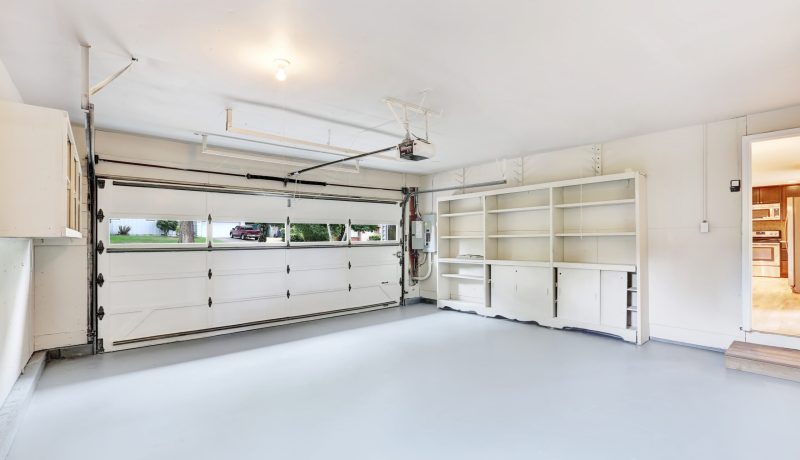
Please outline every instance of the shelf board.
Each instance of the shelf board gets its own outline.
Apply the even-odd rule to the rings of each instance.
[[[440,276],[447,278],[461,279],[477,281],[481,281],[485,280],[483,276],[474,275],[456,274],[443,274]]]
[[[638,308],[634,306],[630,306],[626,308],[627,311],[636,312],[638,312]]]
[[[483,211],[472,211],[470,212],[464,212],[450,213],[440,214],[439,217],[457,217],[472,216],[483,215]]]
[[[63,235],[64,237],[73,238],[82,238],[82,234],[78,231],[74,230],[70,228],[64,228]]]
[[[449,236],[440,236],[441,239],[481,239],[484,237],[481,235],[453,235]]]
[[[636,265],[618,264],[590,263],[559,262],[554,262],[553,266],[559,268],[567,268],[588,269],[631,272],[636,273]]]
[[[540,261],[532,261],[510,260],[486,260],[487,265],[517,266],[543,267],[552,267],[552,264],[550,262]]]
[[[638,288],[635,287],[631,287],[626,290],[629,292],[638,292]]]
[[[543,238],[541,237],[548,238],[550,235],[547,233],[521,233],[519,234],[505,234],[489,235],[488,238]]]
[[[632,236],[636,236],[636,232],[566,232],[562,233],[556,233],[555,236],[560,237],[613,237]]]
[[[508,208],[492,210],[487,211],[487,213],[494,214],[508,213],[517,212],[538,211],[543,210],[547,210],[551,207],[548,205],[543,206],[522,207],[514,208]]]
[[[439,263],[452,264],[469,264],[480,265],[484,264],[484,259],[471,259],[449,258],[439,258],[438,261]]]
[[[590,202],[574,203],[557,204],[553,207],[560,208],[577,208],[581,207],[604,206],[610,206],[615,205],[630,204],[635,203],[635,199],[632,198],[630,199],[599,201]]]

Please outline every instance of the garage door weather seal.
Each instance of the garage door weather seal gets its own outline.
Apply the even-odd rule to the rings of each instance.
[[[397,301],[392,301],[350,308],[334,310],[310,314],[301,315],[249,322],[245,323],[186,331],[157,335],[138,338],[114,341],[113,345],[118,346],[165,339],[181,337],[198,334],[250,327],[303,319],[311,319],[331,315],[357,312],[361,310],[380,308],[395,305],[399,305]]]

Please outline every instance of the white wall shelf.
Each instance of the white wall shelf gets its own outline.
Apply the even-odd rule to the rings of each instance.
[[[504,234],[488,235],[488,238],[548,238],[550,237],[549,233],[521,233],[519,234]]]
[[[613,200],[603,201],[585,202],[571,203],[557,204],[553,206],[556,208],[577,208],[582,207],[605,206],[611,206],[627,204],[634,204],[636,199],[629,199]]]
[[[449,218],[456,217],[476,216],[480,216],[483,215],[483,211],[473,211],[469,212],[463,212],[453,213],[443,214],[439,217],[451,217]]]
[[[437,293],[438,306],[480,314],[534,322],[547,327],[588,329],[619,336],[625,340],[642,344],[649,339],[646,284],[646,227],[644,175],[637,172],[623,173],[486,191],[438,198],[437,203],[439,234]],[[467,254],[480,256],[484,259],[464,259]]]
[[[479,281],[483,281],[485,277],[481,276],[472,275],[456,274],[443,274],[440,276],[447,278],[461,279],[468,280]]]
[[[545,211],[550,209],[550,206],[533,206],[529,207],[509,208],[489,210],[486,212],[489,214],[515,213],[518,212]]]

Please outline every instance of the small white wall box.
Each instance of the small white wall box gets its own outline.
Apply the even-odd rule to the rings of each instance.
[[[411,246],[413,250],[423,250],[425,246],[425,234],[424,229],[425,225],[422,220],[415,220],[411,222]]]
[[[81,190],[81,166],[68,116],[64,111],[8,102],[0,102],[0,205],[0,237],[33,237],[37,238],[60,237],[80,238]]]

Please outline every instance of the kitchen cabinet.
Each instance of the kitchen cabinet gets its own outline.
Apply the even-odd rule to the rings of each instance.
[[[600,270],[594,269],[582,269],[558,268],[557,317],[581,323],[599,324],[601,319],[600,304]]]
[[[82,192],[81,188],[82,170],[68,116],[65,111],[7,102],[0,102],[0,237],[56,238],[61,237],[80,238]]]
[[[783,186],[769,186],[767,187],[753,187],[753,204],[766,204],[783,203]]]

